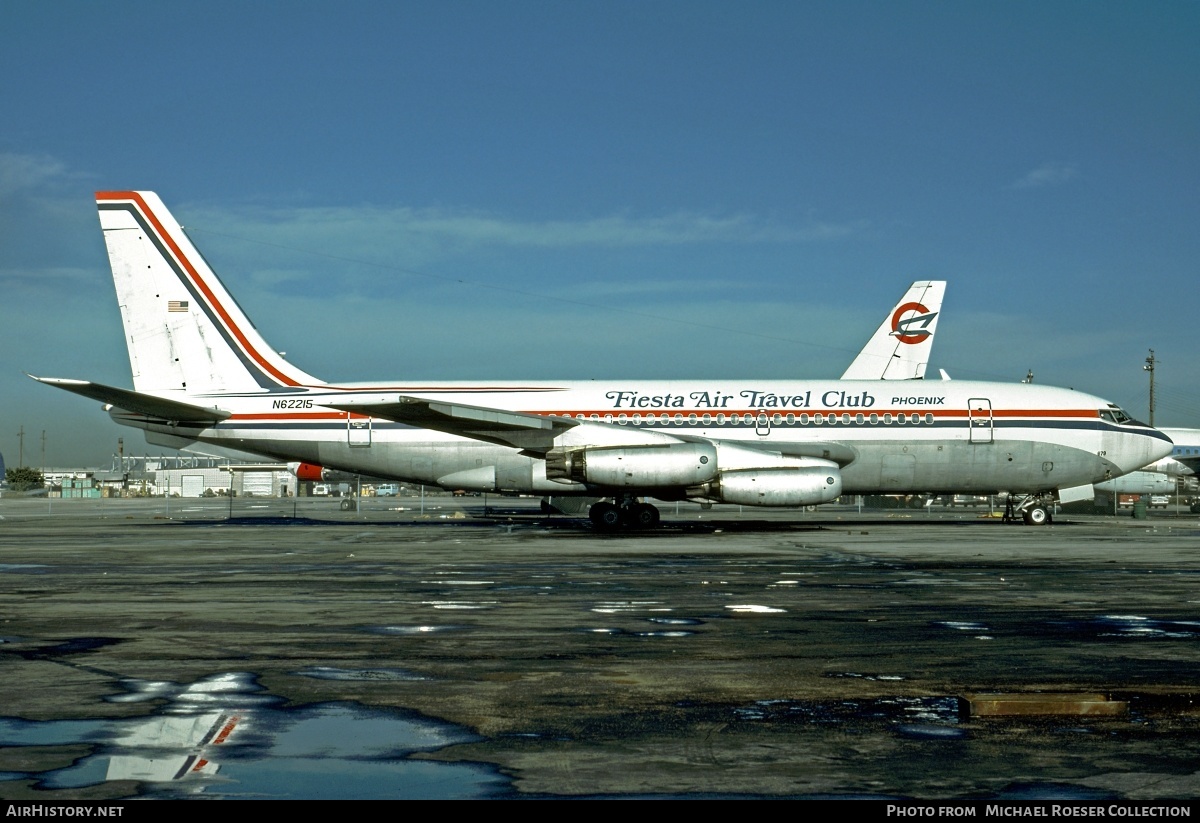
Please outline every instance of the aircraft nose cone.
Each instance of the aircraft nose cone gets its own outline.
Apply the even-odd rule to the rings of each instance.
[[[1121,457],[1119,464],[1127,473],[1147,466],[1171,454],[1174,444],[1166,435],[1144,424],[1139,424],[1144,427],[1138,432],[1130,434],[1126,439],[1129,444]]]

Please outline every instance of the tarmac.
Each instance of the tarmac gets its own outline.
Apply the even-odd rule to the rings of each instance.
[[[369,758],[374,762],[470,765],[499,780],[480,796],[538,797],[755,796],[949,799],[1058,798],[1139,800],[1200,797],[1200,516],[1177,510],[1145,518],[1061,514],[1047,528],[1005,524],[980,509],[865,510],[824,506],[816,512],[663,505],[664,528],[651,533],[596,534],[585,520],[542,515],[535,500],[442,497],[365,499],[361,511],[341,511],[336,500],[119,500],[0,498],[0,798],[49,800],[154,797],[163,784],[135,771],[67,782],[53,778],[115,747],[101,735],[41,739],[30,730],[66,723],[163,723],[173,694],[230,692],[222,711],[268,695],[278,710],[297,712],[335,705],[444,723],[464,733],[410,752]],[[963,696],[978,694],[1092,696],[1126,703],[1123,712],[978,717],[964,710]],[[215,760],[212,736],[194,743],[188,762]],[[230,796],[229,777],[205,796]]]

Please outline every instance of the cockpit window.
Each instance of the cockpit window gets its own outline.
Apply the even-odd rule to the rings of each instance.
[[[1103,409],[1099,410],[1099,414],[1102,419],[1118,424],[1123,424],[1131,421],[1132,418],[1117,406],[1110,404],[1107,409]]]

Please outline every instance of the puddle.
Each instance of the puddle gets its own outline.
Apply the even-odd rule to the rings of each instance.
[[[1088,620],[1072,621],[1051,621],[1045,625],[1051,634],[1061,635],[1073,638],[1098,639],[1194,639],[1200,637],[1200,621],[1190,620],[1166,620],[1134,615],[1102,615]],[[1047,634],[1044,628],[1039,634]]]
[[[698,632],[678,629],[650,631],[633,631],[612,627],[596,627],[581,629],[584,633],[597,634],[616,637],[633,637],[644,638],[653,637],[674,638],[694,636]]]
[[[41,646],[31,649],[14,651],[13,654],[27,660],[53,658],[76,654],[94,650],[119,643],[119,639],[111,638],[73,638],[51,646]]]
[[[389,668],[377,669],[343,669],[332,667],[312,666],[296,672],[300,675],[316,679],[347,681],[420,681],[429,679],[421,675],[400,669]]]
[[[641,632],[632,633],[639,637],[685,637],[693,635],[697,633],[690,631],[680,631],[663,631]]]
[[[935,626],[963,631],[988,631],[987,627],[980,623],[961,621],[939,621],[934,623]]]
[[[448,625],[399,625],[395,626],[378,626],[366,627],[366,631],[377,634],[406,636],[458,631],[462,630],[462,626]]]
[[[652,611],[667,611],[668,609],[662,608],[660,601],[602,601],[591,609],[592,612],[608,614],[627,612]]]
[[[877,673],[869,674],[850,672],[841,672],[839,673],[828,673],[822,676],[833,678],[860,678],[872,681],[901,681],[905,679],[903,676],[882,674]]]
[[[964,729],[948,726],[928,724],[902,724],[896,727],[896,732],[903,737],[920,740],[948,740],[965,739],[967,735]]]
[[[929,739],[954,739],[965,737],[965,731],[959,725],[959,703],[954,697],[911,698],[886,698],[819,702],[780,700],[759,701],[751,705],[736,708],[732,711],[738,719],[751,721],[791,722],[815,725],[848,725],[866,722],[890,724],[902,736]]]
[[[252,674],[230,673],[187,684],[158,681],[124,681],[125,693],[109,697],[114,702],[166,701],[154,716],[130,719],[32,722],[0,718],[0,746],[12,747],[87,744],[95,752],[66,768],[44,772],[5,774],[6,779],[32,779],[40,789],[79,789],[110,781],[138,781],[138,797],[175,798],[198,796],[219,799],[468,799],[506,796],[511,783],[490,766],[411,760],[411,755],[478,739],[464,730],[411,713],[370,710],[354,704],[332,703],[283,710],[280,700],[265,693]],[[301,675],[350,679],[405,679],[408,674],[399,670],[345,670],[313,666]]]
[[[1110,791],[1068,784],[1042,783],[1020,783],[1007,786],[990,799],[1026,802],[1033,801],[1062,800],[1067,801],[1099,801],[1120,799],[1120,796]]]

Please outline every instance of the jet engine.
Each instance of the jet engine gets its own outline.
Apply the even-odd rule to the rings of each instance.
[[[324,467],[308,463],[300,462],[287,464],[288,471],[299,480],[304,481],[319,481],[326,480],[325,475],[327,471]]]
[[[551,450],[546,456],[546,477],[553,480],[565,480],[611,487],[647,489],[696,486],[713,480],[717,474],[717,450],[710,443],[674,443],[670,444],[632,447],[601,447]]]
[[[366,477],[356,474],[332,469],[314,464],[302,462],[289,462],[287,466],[288,471],[300,481],[321,482],[352,482]]]
[[[775,468],[721,472],[715,483],[710,484],[703,496],[726,503],[761,506],[790,507],[828,503],[842,495],[842,477],[836,464],[793,468]]]

